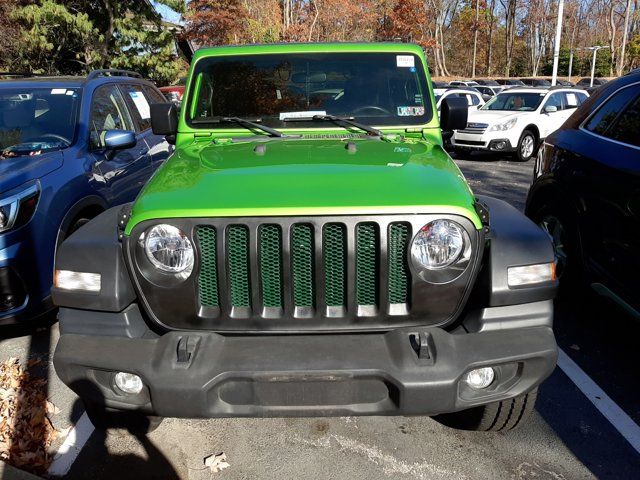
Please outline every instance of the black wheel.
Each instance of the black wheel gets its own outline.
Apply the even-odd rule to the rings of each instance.
[[[140,412],[132,411],[117,411],[106,409],[103,405],[99,405],[85,400],[84,403],[86,413],[94,427],[99,430],[119,429],[128,431],[133,434],[142,435],[152,432],[158,428],[162,421],[162,417],[148,416]]]
[[[517,145],[517,149],[515,153],[518,160],[522,162],[526,162],[534,156],[536,149],[536,144],[537,142],[535,134],[529,130],[525,130],[522,134]]]
[[[583,285],[583,265],[578,233],[577,220],[567,207],[559,205],[559,200],[551,204],[545,204],[533,211],[531,215],[532,220],[537,224],[548,234],[553,244],[556,267],[556,275],[560,284],[558,297],[571,297],[581,290]]]
[[[465,410],[436,416],[434,419],[440,423],[448,427],[462,430],[481,431],[507,431],[515,428],[525,422],[530,416],[534,409],[537,396],[537,388],[530,392],[511,399]]]

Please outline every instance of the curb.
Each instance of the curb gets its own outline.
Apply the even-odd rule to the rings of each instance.
[[[27,472],[20,470],[0,460],[0,479],[5,480],[41,480],[41,477],[36,476]]]

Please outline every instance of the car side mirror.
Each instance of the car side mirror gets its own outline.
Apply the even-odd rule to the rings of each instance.
[[[137,142],[136,136],[134,132],[126,130],[109,130],[105,132],[104,139],[104,147],[108,150],[119,150],[131,148],[135,146]]]
[[[178,127],[178,111],[176,105],[173,103],[158,103],[150,105],[151,124],[153,133],[157,135],[172,136],[176,135]]]
[[[554,113],[558,111],[557,107],[555,106],[546,106],[544,109],[545,113]]]
[[[441,129],[445,132],[466,128],[468,116],[468,103],[466,98],[454,97],[449,97],[442,100],[441,107],[440,121]]]

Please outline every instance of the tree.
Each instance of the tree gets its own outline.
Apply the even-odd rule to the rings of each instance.
[[[20,40],[15,63],[25,70],[50,74],[83,74],[95,68],[115,67],[134,68],[147,77],[161,83],[172,81],[185,66],[174,50],[174,35],[166,27],[150,2],[135,0],[42,0],[37,3],[29,3],[12,10],[11,19],[21,26]],[[160,2],[178,11],[184,11],[184,0],[161,0]]]
[[[246,29],[248,17],[248,11],[240,0],[191,0],[188,4],[185,17],[187,21],[186,35],[200,45],[222,45],[232,43],[240,43],[247,39]]]

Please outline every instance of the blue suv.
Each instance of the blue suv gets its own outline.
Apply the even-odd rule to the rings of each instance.
[[[112,206],[132,201],[157,168],[169,155],[173,148],[165,138],[151,133],[150,104],[167,102],[161,92],[151,83],[140,78],[137,73],[118,70],[97,70],[84,77],[46,77],[3,75],[9,79],[0,80],[0,325],[17,323],[34,318],[51,310],[50,292],[53,281],[55,251],[61,241],[96,215]]]

